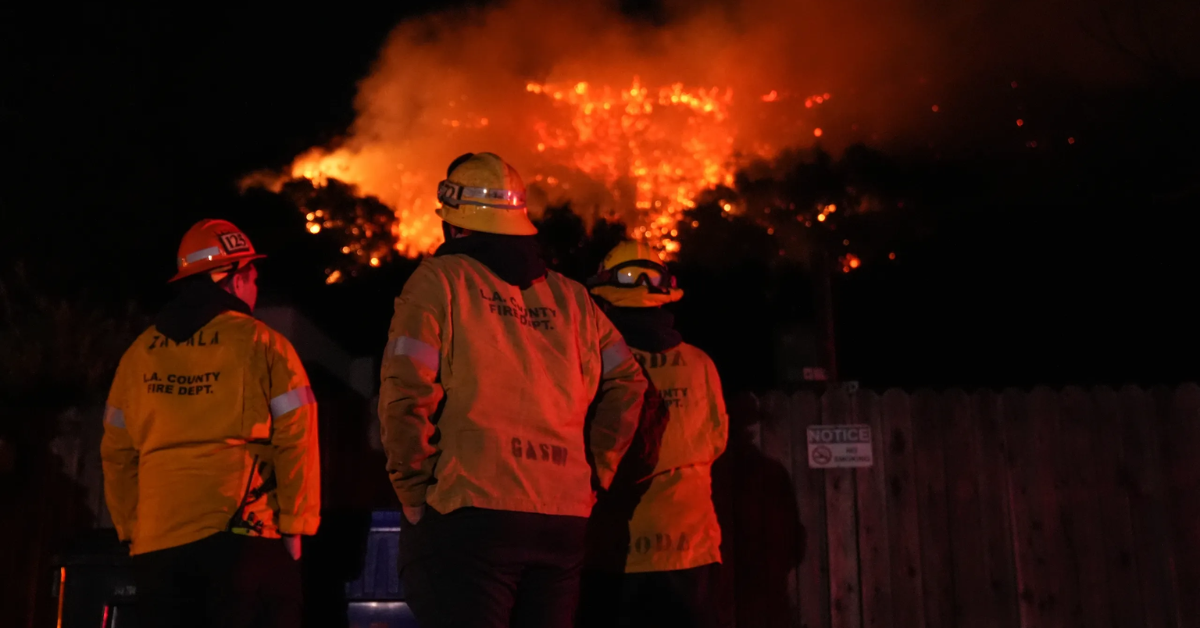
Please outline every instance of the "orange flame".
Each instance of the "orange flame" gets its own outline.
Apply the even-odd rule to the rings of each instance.
[[[691,87],[679,82],[651,88],[634,76],[628,87],[617,88],[580,81],[550,83],[526,82],[523,117],[488,109],[487,102],[466,108],[467,96],[458,96],[428,115],[423,131],[441,128],[445,140],[436,144],[449,158],[431,161],[429,147],[407,147],[399,142],[353,141],[337,149],[314,148],[296,158],[286,174],[256,173],[242,180],[243,187],[262,186],[278,191],[288,179],[306,179],[321,187],[332,178],[357,187],[358,193],[377,197],[396,213],[392,234],[396,251],[411,258],[432,251],[443,241],[435,194],[444,164],[454,157],[456,146],[486,146],[495,126],[489,121],[503,118],[508,133],[517,125],[527,125],[527,145],[501,150],[503,157],[512,154],[530,189],[530,211],[536,216],[546,203],[568,201],[592,206],[591,218],[624,217],[633,237],[645,240],[671,257],[679,251],[676,225],[701,192],[719,186],[733,186],[736,169],[754,157],[771,157],[778,148],[759,142],[740,147],[734,113],[745,118],[765,102],[787,102],[787,93],[776,92],[736,102],[732,88]],[[365,225],[328,216],[307,215],[307,229],[315,235],[323,229],[339,229],[354,239]],[[385,258],[387,253],[358,246],[343,247],[343,253],[367,260]],[[806,107],[828,102],[832,94],[824,93],[806,98]]]

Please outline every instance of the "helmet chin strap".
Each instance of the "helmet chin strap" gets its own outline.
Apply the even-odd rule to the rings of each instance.
[[[443,220],[442,225],[443,236],[445,241],[461,238],[469,235],[469,230],[464,229],[451,224]]]
[[[232,264],[227,266],[221,267],[213,270],[208,273],[213,282],[219,284],[233,272],[238,269],[238,264]]]

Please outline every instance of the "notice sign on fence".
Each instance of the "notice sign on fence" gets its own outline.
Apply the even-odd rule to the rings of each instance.
[[[870,467],[873,463],[873,450],[871,429],[869,425],[819,425],[807,427],[808,455],[810,468]]]

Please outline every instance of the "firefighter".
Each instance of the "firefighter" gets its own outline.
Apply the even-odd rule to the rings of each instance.
[[[397,298],[382,365],[379,412],[388,473],[403,509],[400,572],[411,609],[422,628],[515,626],[570,627],[577,603],[587,518],[594,501],[594,487],[606,488],[632,438],[647,382],[622,338],[581,285],[545,268],[525,206],[525,187],[517,171],[493,153],[467,154],[455,159],[437,190],[445,243],[416,269]]]
[[[142,626],[299,626],[301,622],[300,536],[316,534],[319,523],[320,495],[316,403],[303,366],[289,340],[252,316],[257,294],[255,260],[261,259],[244,233],[224,220],[203,220],[186,232],[177,256],[176,295],[123,355],[108,400],[101,448],[107,503],[120,540],[129,542]]]
[[[700,348],[684,343],[671,314],[661,307],[684,296],[673,275],[648,244],[626,240],[611,250],[588,285],[627,342],[649,379],[658,400],[645,402],[642,433],[647,433],[646,462],[627,455],[617,481],[596,506],[594,527],[589,532],[589,560],[579,624],[585,626],[712,626],[715,618],[714,600],[720,554],[721,532],[711,498],[711,466],[727,446],[728,422],[719,376],[711,359]],[[625,542],[616,565],[611,562],[613,530],[604,529],[614,525],[628,526],[618,531]]]

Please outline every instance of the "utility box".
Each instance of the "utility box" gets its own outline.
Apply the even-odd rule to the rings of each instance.
[[[786,389],[791,389],[823,383],[828,379],[828,370],[822,367],[816,331],[811,325],[800,323],[791,323],[775,329],[774,353],[775,371],[778,383]]]
[[[419,628],[406,602],[397,567],[399,558],[399,533],[403,523],[400,511],[374,511],[372,515],[367,539],[364,566],[359,578],[346,584],[347,611],[350,628]]]

